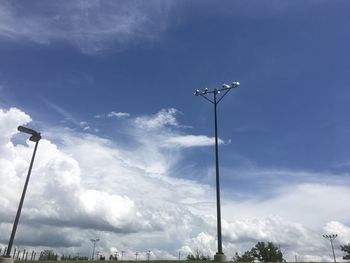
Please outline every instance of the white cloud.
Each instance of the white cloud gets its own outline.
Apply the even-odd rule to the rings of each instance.
[[[17,128],[19,125],[23,125],[31,121],[31,119],[29,115],[28,115],[16,108],[9,108],[11,109],[7,110],[0,109],[0,143],[2,146],[9,143],[10,140],[15,133],[17,133]]]
[[[179,125],[176,119],[176,115],[178,112],[177,110],[173,108],[168,108],[170,109],[164,109],[152,116],[148,116],[138,117],[135,119],[135,123],[139,128],[152,130],[168,126],[173,127],[179,127]]]
[[[65,122],[68,121],[72,123],[77,126],[81,126],[87,123],[83,122],[80,122],[74,117],[68,111],[61,107],[55,104],[43,97],[41,97],[41,98],[45,104],[55,111],[55,112],[59,114],[65,118],[64,120]]]
[[[339,200],[347,200],[350,196],[349,192],[350,186],[326,185],[315,183],[302,183],[294,184],[289,185],[279,186],[278,190],[271,188],[266,190],[275,192],[269,197],[261,199],[259,195],[251,194],[251,197],[235,202],[231,202],[224,205],[224,211],[231,211],[226,213],[226,217],[238,219],[244,217],[259,217],[269,215],[278,215],[291,220],[302,223],[310,227],[320,227],[330,221],[334,220],[334,217],[343,222],[347,222],[348,218],[342,211],[350,208],[346,202],[339,202]],[[241,211],[238,215],[233,211]],[[302,211],[313,211],[308,213]]]
[[[43,138],[40,142],[22,214],[16,243],[22,247],[40,249],[46,245],[58,252],[66,254],[79,252],[88,256],[91,250],[90,238],[99,237],[98,250],[108,256],[112,250],[126,251],[125,258],[133,259],[135,251],[151,250],[153,259],[176,259],[180,250],[183,258],[190,252],[194,253],[198,248],[204,255],[216,253],[215,191],[212,187],[190,180],[180,179],[172,168],[184,153],[182,148],[204,144],[191,142],[179,147],[175,145],[165,151],[162,143],[154,145],[154,139],[162,139],[164,143],[168,135],[188,138],[176,131],[180,126],[174,115],[176,110],[164,110],[156,115],[139,117],[142,124],[129,130],[133,145],[120,146],[116,142],[93,135],[55,127],[53,132],[48,129],[42,131]],[[261,198],[258,194],[249,199],[243,200],[222,199],[224,252],[230,257],[237,251],[241,253],[250,248],[258,241],[272,241],[281,246],[289,260],[294,260],[295,256],[301,259],[331,260],[331,255],[324,252],[329,250],[329,244],[322,237],[322,233],[337,233],[339,244],[349,243],[350,239],[348,210],[349,185],[306,183],[301,181],[290,186],[267,189],[275,193],[268,198]],[[29,140],[23,145],[10,142],[17,132],[16,127],[31,120],[29,116],[18,109],[13,108],[9,110],[0,110],[1,145],[7,145],[0,149],[0,203],[0,230],[3,234],[0,238],[0,244],[6,245],[34,145]],[[153,134],[149,127],[159,127],[156,135],[138,137],[139,134]],[[337,247],[336,253],[339,258],[341,253]],[[60,144],[51,142],[50,136]],[[145,258],[145,254],[140,254],[140,259]],[[204,136],[202,141],[210,140]],[[189,137],[196,142],[196,137]]]
[[[124,118],[129,117],[130,115],[129,113],[119,112],[115,112],[114,111],[110,112],[107,116],[108,117]]]
[[[93,53],[98,52],[112,46],[122,48],[126,45],[140,41],[154,41],[167,27],[167,21],[168,13],[171,7],[171,1],[163,1],[153,0],[146,3],[135,1],[87,1],[80,0],[76,1],[45,2],[45,3],[30,4],[25,2],[17,3],[10,1],[1,1],[0,8],[0,37],[16,41],[27,40],[46,45],[52,42],[65,42],[75,46],[84,53]]]
[[[215,142],[215,138],[201,135],[195,136],[197,135],[185,135],[181,136],[175,136],[165,140],[164,143],[165,145],[181,147],[185,147],[208,146],[213,145]],[[224,142],[220,139],[218,139],[219,144],[221,144]]]

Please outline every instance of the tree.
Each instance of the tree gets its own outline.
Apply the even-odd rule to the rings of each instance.
[[[187,261],[204,261],[209,260],[211,259],[209,255],[207,256],[203,255],[199,250],[200,249],[196,249],[195,253],[195,257],[193,254],[188,254],[187,259]]]
[[[342,246],[341,245],[341,250],[346,253],[343,257],[344,260],[349,260],[350,258],[350,242],[349,244]]]
[[[254,258],[255,259],[253,254],[252,251],[246,251],[242,256],[238,256],[240,255],[236,252],[234,258],[233,256],[233,261],[236,262],[254,262]]]
[[[57,261],[57,254],[53,254],[55,253],[51,250],[45,250],[40,253],[39,261],[49,261],[49,260],[53,261]]]
[[[255,246],[251,251],[254,257],[258,260],[264,262],[282,262],[284,261],[282,252],[281,252],[279,248],[275,246],[272,242],[267,242],[267,246],[265,242],[258,242]]]

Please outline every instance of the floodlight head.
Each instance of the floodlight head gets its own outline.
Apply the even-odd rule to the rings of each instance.
[[[196,96],[200,95],[200,92],[198,88],[194,93],[195,97]]]
[[[229,89],[230,87],[231,86],[227,84],[223,84],[222,87],[224,89]]]
[[[208,92],[208,88],[205,88],[204,91],[206,95]]]
[[[41,137],[40,133],[35,134],[37,135],[32,135],[29,140],[34,142],[38,142],[41,138]]]
[[[37,132],[31,129],[27,128],[23,126],[18,126],[17,130],[21,132],[33,135],[37,134]]]
[[[40,133],[39,133],[34,130],[27,128],[23,126],[18,126],[18,131],[29,134],[31,135],[30,140],[34,142],[38,142],[41,138],[41,137]]]
[[[239,82],[232,82],[231,87],[234,88],[238,88],[240,84]]]

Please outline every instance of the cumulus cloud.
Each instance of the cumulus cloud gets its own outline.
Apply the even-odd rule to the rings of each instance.
[[[52,42],[64,42],[75,46],[84,53],[93,53],[98,52],[112,46],[122,48],[130,43],[142,41],[154,41],[167,27],[167,18],[171,5],[170,1],[163,1],[153,0],[146,3],[135,1],[86,1],[81,0],[77,1],[44,2],[36,1],[29,3],[23,2],[1,1],[0,8],[0,37],[14,41],[29,40],[36,43],[48,45]]]
[[[88,256],[91,250],[90,239],[99,237],[98,250],[107,255],[116,251],[125,251],[125,258],[133,259],[136,251],[152,250],[152,259],[176,259],[179,251],[183,257],[198,250],[205,255],[213,255],[216,251],[215,192],[213,187],[188,179],[182,179],[173,167],[184,153],[182,148],[211,144],[205,136],[199,137],[205,142],[185,143],[180,140],[183,146],[168,144],[164,150],[166,140],[170,136],[194,140],[198,139],[177,131],[182,128],[175,116],[177,110],[169,109],[150,116],[143,116],[129,121],[135,124],[129,131],[132,147],[94,135],[57,127],[51,132],[49,127],[42,131],[43,138],[40,142],[16,238],[16,245],[37,250],[49,247],[60,253],[66,254],[79,252]],[[257,241],[272,241],[279,245],[289,260],[297,257],[302,260],[331,260],[330,255],[323,253],[329,249],[329,245],[322,237],[322,233],[337,233],[339,244],[348,243],[350,239],[348,211],[349,187],[346,180],[343,184],[298,183],[288,188],[270,189],[276,193],[268,198],[253,197],[245,200],[223,198],[223,245],[225,253],[230,257],[237,251],[241,253],[251,248]],[[7,243],[29,162],[33,149],[33,143],[29,141],[13,143],[17,133],[16,127],[31,122],[30,116],[19,109],[12,108],[8,110],[0,110],[1,147],[0,152],[0,179],[2,183],[0,189],[0,228],[1,234],[0,241],[3,246]],[[153,127],[158,127],[158,133],[150,132]],[[155,139],[163,140],[164,143],[154,144]],[[140,259],[146,257],[140,251]],[[137,136],[145,133],[151,136]],[[337,248],[336,255],[342,255]]]

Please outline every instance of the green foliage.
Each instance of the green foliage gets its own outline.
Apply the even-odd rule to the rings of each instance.
[[[84,256],[79,256],[71,257],[70,255],[68,256],[62,255],[61,257],[61,261],[78,261],[76,260],[83,261],[88,261],[88,257]]]
[[[251,251],[256,259],[263,262],[282,262],[284,261],[282,252],[281,252],[279,248],[275,246],[272,242],[268,242],[267,246],[265,242],[258,242],[255,246]]]
[[[252,251],[246,251],[242,256],[238,256],[240,255],[236,252],[235,256],[233,257],[233,261],[236,262],[254,262],[254,258],[255,259],[253,254]]]
[[[346,253],[343,257],[344,260],[349,260],[350,258],[350,242],[349,244],[342,246],[341,245],[341,250]]]
[[[254,262],[254,260],[257,260],[261,262],[284,262],[283,255],[279,248],[275,246],[272,242],[258,242],[250,251],[246,251],[241,257],[238,253],[236,253],[234,258],[233,259],[234,262]]]
[[[39,261],[57,261],[57,254],[53,254],[55,253],[51,250],[45,250],[40,253]]]
[[[195,255],[191,254],[190,253],[187,257],[187,261],[203,261],[210,260],[210,256],[205,256],[197,249],[195,253]]]

